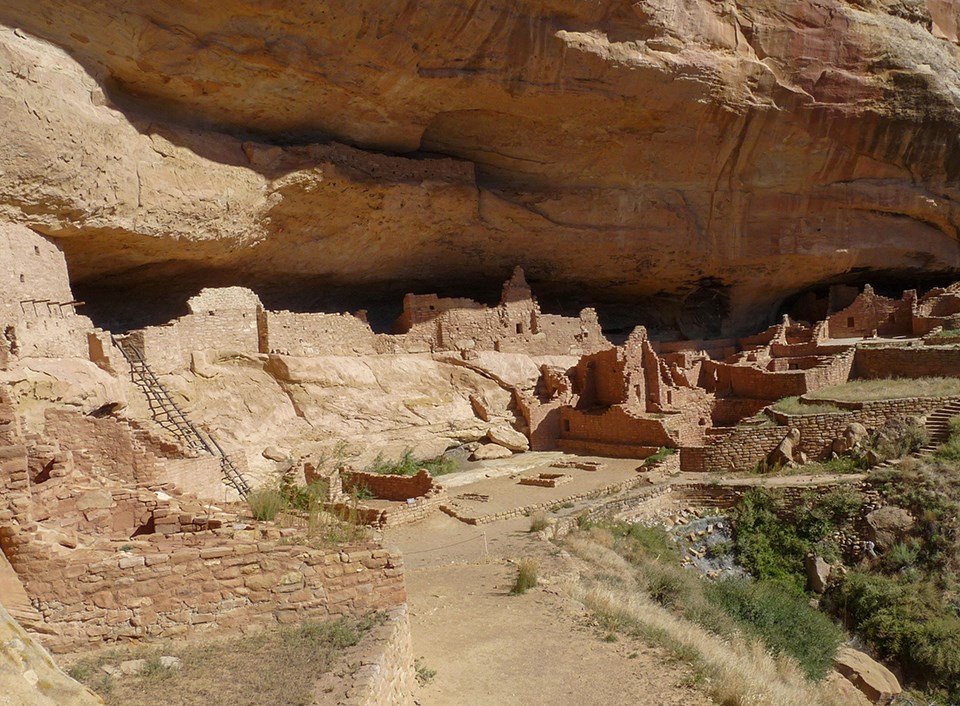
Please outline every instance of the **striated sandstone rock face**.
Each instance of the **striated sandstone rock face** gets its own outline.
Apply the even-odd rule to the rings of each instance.
[[[0,217],[63,239],[75,279],[129,283],[214,272],[266,280],[313,275],[328,285],[475,282],[500,279],[519,260],[533,280],[549,281],[556,293],[627,302],[659,295],[659,325],[693,334],[727,332],[759,322],[783,298],[807,287],[879,273],[904,276],[959,271],[960,67],[955,4],[942,0],[677,0],[454,3],[338,1],[307,6],[282,0],[203,4],[166,0],[135,7],[113,0],[14,0],[0,6],[0,22],[24,31],[0,30],[0,99],[6,128],[0,136]]]
[[[0,603],[0,705],[63,706],[67,704],[74,706],[102,706],[103,701],[92,692],[69,677],[57,668],[50,656],[10,615]]]

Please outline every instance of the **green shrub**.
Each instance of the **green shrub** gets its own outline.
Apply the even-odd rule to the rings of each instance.
[[[536,586],[538,582],[539,563],[532,559],[522,559],[518,566],[518,574],[512,587],[510,593],[515,595],[519,595]]]
[[[431,459],[417,460],[413,455],[412,449],[408,448],[397,461],[387,461],[380,453],[365,470],[369,472],[391,475],[414,475],[422,469],[426,469],[432,476],[444,475],[456,471],[456,462],[451,458],[442,455]]]
[[[946,605],[933,581],[925,578],[914,579],[907,575],[887,576],[856,571],[847,575],[835,600],[837,612],[865,639],[877,649],[881,657],[897,659],[907,677],[930,689],[943,690],[951,699],[960,700],[960,618],[953,607]]]
[[[928,443],[929,437],[925,427],[916,417],[890,419],[879,429],[872,434],[869,444],[882,459],[901,458],[918,450]]]
[[[656,464],[675,453],[675,449],[667,447],[660,447],[655,453],[645,459],[643,465],[648,466]]]
[[[807,554],[829,548],[832,535],[837,529],[850,524],[861,511],[864,501],[862,494],[852,488],[842,487],[822,495],[813,492],[807,493],[790,511],[782,505],[782,494],[760,489],[747,492],[735,514],[734,533],[738,556],[742,564],[758,579],[779,581],[803,590],[806,582],[804,560]]]
[[[955,463],[960,461],[960,416],[956,416],[951,418],[948,423],[949,429],[949,437],[947,441],[939,447],[935,453],[936,457],[941,460]]]
[[[706,590],[708,600],[721,608],[737,622],[746,633],[760,639],[771,651],[788,655],[795,659],[809,678],[819,680],[829,672],[838,646],[845,638],[843,631],[826,616],[809,605],[805,596],[791,587],[776,583],[728,579],[707,585]]]
[[[894,544],[883,557],[883,565],[888,571],[895,572],[910,568],[916,564],[919,557],[920,546],[916,540],[908,539],[907,542]]]
[[[246,496],[246,501],[254,518],[258,520],[267,521],[273,521],[279,513],[284,508],[285,502],[283,496],[277,488],[265,486],[252,491]]]

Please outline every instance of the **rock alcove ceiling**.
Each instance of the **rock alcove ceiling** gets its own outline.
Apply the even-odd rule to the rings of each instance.
[[[749,0],[719,3],[694,0],[499,2],[236,2],[203,5],[171,0],[135,7],[117,0],[13,0],[0,7],[0,111],[0,216],[62,241],[77,288],[96,303],[194,289],[210,280],[260,284],[270,297],[348,309],[373,306],[408,290],[487,296],[514,264],[522,264],[549,309],[597,304],[612,328],[646,317],[665,329],[706,325],[711,333],[737,333],[764,323],[792,296],[833,282],[930,281],[959,273],[960,63],[955,12],[942,0]]]

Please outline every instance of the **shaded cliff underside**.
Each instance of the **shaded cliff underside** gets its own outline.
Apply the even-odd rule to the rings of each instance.
[[[165,294],[171,301],[201,284],[246,282],[309,308],[337,298],[342,309],[377,305],[368,292],[435,291],[481,295],[518,263],[556,308],[603,302],[619,318],[640,320],[680,332],[734,333],[763,323],[788,296],[832,282],[883,278],[909,284],[959,272],[960,52],[949,4],[933,0],[747,0],[719,3],[691,0],[503,2],[329,2],[311,6],[279,0],[204,5],[166,0],[135,8],[114,0],[13,0],[0,9],[0,101],[5,128],[0,137],[0,216],[62,240],[79,291],[100,302]]]

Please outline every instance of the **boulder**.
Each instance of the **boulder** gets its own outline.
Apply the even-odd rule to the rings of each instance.
[[[825,592],[827,587],[831,572],[832,566],[821,557],[811,555],[806,557],[805,562],[805,566],[807,574],[808,587],[815,592],[821,594]]]
[[[490,460],[510,457],[513,452],[502,446],[495,444],[484,444],[472,453],[470,460],[475,461]]]
[[[857,422],[853,422],[846,427],[841,436],[834,440],[832,444],[832,451],[839,455],[846,453],[862,445],[869,436],[869,434],[865,426]]]
[[[279,463],[289,462],[291,458],[289,451],[288,451],[276,446],[271,446],[264,448],[261,454],[264,458]]]
[[[768,466],[786,466],[794,464],[799,451],[800,433],[798,429],[792,428],[784,437],[778,445],[769,455],[767,459]]]
[[[887,550],[907,535],[913,527],[915,523],[913,516],[905,509],[892,505],[887,505],[871,512],[866,517],[867,527],[866,532],[867,538],[882,550]]]
[[[884,666],[864,653],[849,647],[844,646],[839,649],[836,655],[834,665],[837,671],[853,684],[856,688],[864,694],[871,703],[883,706],[890,703],[902,690],[897,678]]]
[[[525,451],[529,449],[529,444],[527,438],[521,433],[509,427],[501,426],[491,428],[487,434],[487,438],[493,443],[515,452]]]
[[[871,706],[871,701],[858,689],[848,680],[837,671],[832,671],[827,677],[824,682],[833,692],[838,698],[838,702],[847,706]]]

